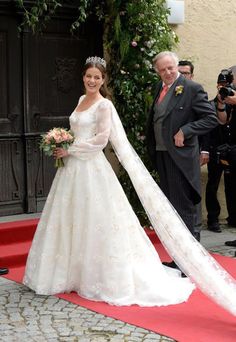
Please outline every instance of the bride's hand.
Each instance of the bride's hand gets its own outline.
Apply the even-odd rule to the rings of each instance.
[[[53,154],[54,158],[56,159],[63,158],[68,156],[68,151],[62,148],[55,148]]]

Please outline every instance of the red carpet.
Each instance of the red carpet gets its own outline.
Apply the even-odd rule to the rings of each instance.
[[[232,342],[236,341],[236,318],[214,303],[198,290],[195,290],[187,303],[165,307],[142,308],[135,305],[130,307],[117,307],[102,303],[90,301],[80,298],[76,293],[57,295],[59,297],[92,310],[105,315],[170,337],[180,342]],[[17,222],[0,224],[0,266],[6,266],[10,268],[10,273],[5,277],[21,283],[24,270],[24,265],[38,219]],[[213,255],[217,260],[221,264],[236,278],[236,260],[218,255]],[[157,249],[161,259],[168,260],[168,256],[156,237],[154,232],[151,231],[147,233]]]

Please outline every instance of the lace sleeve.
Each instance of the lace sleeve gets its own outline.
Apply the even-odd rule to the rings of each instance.
[[[69,154],[74,155],[79,158],[83,159],[90,154],[98,152],[103,150],[106,146],[110,135],[111,125],[111,116],[112,112],[110,103],[107,101],[103,101],[99,103],[96,111],[96,126],[95,135],[89,139],[76,141],[70,146],[68,150]]]

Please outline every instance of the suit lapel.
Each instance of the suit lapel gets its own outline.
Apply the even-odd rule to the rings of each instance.
[[[173,96],[172,94],[171,98],[168,103],[165,117],[167,117],[178,103],[184,94],[184,90],[185,78],[181,75],[180,75],[176,82],[173,85],[174,89]],[[179,87],[177,86],[182,86],[183,88],[183,92],[180,94],[176,94],[176,87]]]
[[[162,88],[162,81],[160,81],[157,87],[156,92],[155,94],[153,103],[152,108],[153,109],[156,102],[158,98]]]
[[[154,107],[160,92],[162,87],[162,81],[158,82],[156,90],[154,97],[154,98],[150,111],[150,115],[148,121],[148,125],[152,125],[153,121],[154,114],[155,110],[154,112]]]
[[[183,86],[183,93],[178,95],[175,95],[175,91],[174,89],[174,93],[171,98],[167,105],[167,108],[165,117],[166,117],[170,114],[173,109],[178,103],[182,97],[184,93],[185,79],[181,74],[174,85],[173,83],[174,88],[175,88],[180,85],[181,86]],[[162,88],[162,81],[160,81],[157,86],[156,91],[152,105],[151,110],[150,123],[154,122],[153,121],[154,111],[154,106],[157,100],[159,95]]]

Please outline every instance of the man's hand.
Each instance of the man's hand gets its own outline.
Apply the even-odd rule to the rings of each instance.
[[[232,96],[228,96],[224,99],[224,103],[226,103],[232,105],[236,105],[236,91],[232,91],[234,92],[234,95]]]
[[[202,166],[208,163],[209,161],[209,153],[207,153],[201,152],[200,157],[200,166]]]
[[[175,146],[179,147],[183,147],[184,145],[184,135],[181,129],[179,129],[179,130],[174,136]]]

